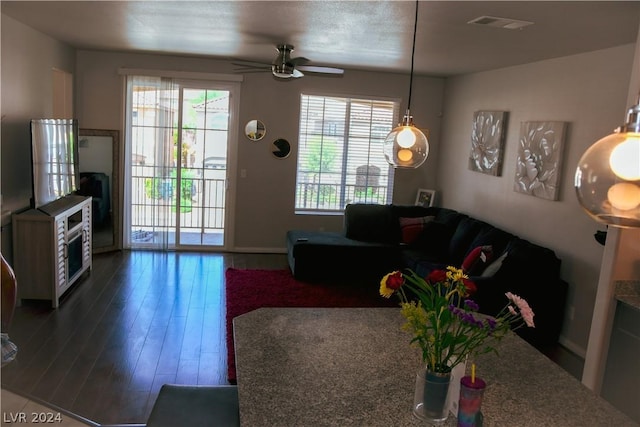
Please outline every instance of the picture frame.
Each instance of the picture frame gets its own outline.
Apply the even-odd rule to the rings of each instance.
[[[506,132],[506,123],[508,119],[508,112],[504,111],[476,111],[473,116],[471,140],[471,148],[469,156],[468,169],[474,171],[493,176],[501,176]]]
[[[417,196],[416,195],[415,205],[418,206],[428,207],[433,206],[435,198],[436,190],[424,189],[418,189]]]
[[[513,189],[517,192],[548,200],[555,201],[559,200],[559,193],[561,186],[562,165],[564,146],[568,122],[558,121],[527,121],[521,123],[521,127]]]

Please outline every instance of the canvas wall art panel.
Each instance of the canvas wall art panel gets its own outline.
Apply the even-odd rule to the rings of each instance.
[[[549,200],[558,200],[561,172],[563,149],[567,123],[556,121],[531,121],[521,123],[514,187],[514,191]]]
[[[473,171],[479,172],[495,176],[501,176],[502,163],[506,130],[506,122],[508,113],[503,111],[476,111],[473,117],[471,141],[471,149],[469,161],[469,169]]]

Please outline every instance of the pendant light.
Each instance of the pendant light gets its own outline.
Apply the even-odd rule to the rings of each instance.
[[[413,38],[413,45],[411,59],[411,67],[409,91],[408,103],[406,112],[401,123],[388,134],[384,142],[383,151],[386,159],[388,163],[395,167],[408,168],[416,168],[423,164],[428,156],[429,146],[426,136],[418,128],[413,125],[413,118],[410,113],[410,109],[414,68],[414,62],[416,38],[418,15],[418,1],[416,1],[415,18]]]
[[[630,107],[627,113],[626,123],[611,134],[599,140],[588,149],[579,161],[575,176],[575,187],[577,196],[581,205],[592,218],[601,223],[622,227],[640,227],[640,96],[637,105]]]

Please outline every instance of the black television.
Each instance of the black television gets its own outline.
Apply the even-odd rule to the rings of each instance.
[[[76,119],[32,119],[31,124],[32,187],[33,191],[32,207],[37,209],[43,206],[68,195],[78,190],[79,180],[78,155],[78,123]]]

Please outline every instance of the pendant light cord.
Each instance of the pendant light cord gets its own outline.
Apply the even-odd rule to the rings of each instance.
[[[412,92],[412,88],[414,69],[414,59],[415,55],[416,37],[417,30],[418,14],[418,5],[419,1],[417,0],[416,1],[415,16],[414,25],[413,40],[411,60],[410,84],[409,89],[409,93],[407,109],[409,111],[410,109]]]

